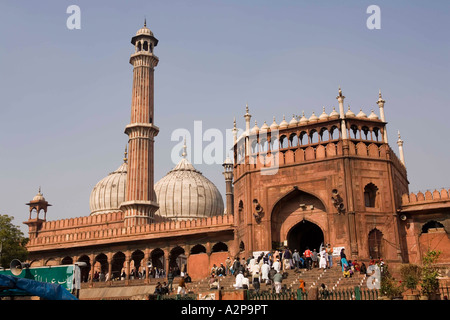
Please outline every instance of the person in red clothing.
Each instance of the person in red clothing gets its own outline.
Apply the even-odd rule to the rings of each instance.
[[[312,253],[309,249],[309,247],[306,247],[306,249],[304,253],[304,255],[306,259],[306,265],[307,269],[311,270],[312,266]]]

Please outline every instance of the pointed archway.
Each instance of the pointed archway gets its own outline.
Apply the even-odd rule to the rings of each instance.
[[[287,237],[287,243],[290,250],[297,249],[301,254],[305,251],[307,247],[312,251],[315,249],[319,252],[319,248],[324,242],[324,235],[322,229],[317,225],[307,220],[302,220],[289,230]]]
[[[290,249],[304,250],[307,245],[311,250],[315,248],[319,250],[320,244],[324,242],[324,235],[326,232],[323,227],[323,221],[326,221],[327,210],[321,199],[317,196],[294,187],[295,188],[277,201],[273,208],[271,215],[271,228],[272,250],[281,247],[287,242]]]

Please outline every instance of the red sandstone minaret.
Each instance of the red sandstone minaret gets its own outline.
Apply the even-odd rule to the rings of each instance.
[[[159,58],[152,53],[158,42],[144,22],[144,27],[140,29],[130,42],[135,46],[135,53],[131,55],[130,62],[133,66],[133,79],[131,113],[131,121],[126,127],[125,132],[129,137],[127,183],[125,201],[121,204],[121,208],[124,212],[124,226],[132,226],[152,223],[155,210],[159,209],[154,191],[154,137],[159,133],[159,128],[154,125],[154,68],[158,65]]]

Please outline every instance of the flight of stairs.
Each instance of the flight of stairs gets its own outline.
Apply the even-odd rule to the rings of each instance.
[[[283,279],[282,284],[286,289],[294,291],[299,288],[300,280],[305,281],[305,289],[308,290],[316,287],[320,287],[322,283],[325,284],[328,290],[336,290],[350,288],[357,286],[366,287],[366,276],[357,272],[350,278],[344,278],[342,271],[340,266],[336,266],[329,269],[324,269],[314,268],[311,270],[301,269],[297,272],[292,269],[287,271],[288,275],[286,279]],[[188,291],[194,293],[199,293],[211,291],[209,287],[209,282],[210,278],[205,278],[188,284]],[[235,282],[235,276],[227,276],[225,277],[220,277],[220,288],[224,290],[236,290],[233,286]],[[272,291],[272,286],[261,282],[260,291]],[[253,285],[251,283],[251,277],[248,277],[250,285],[249,289],[253,289]]]

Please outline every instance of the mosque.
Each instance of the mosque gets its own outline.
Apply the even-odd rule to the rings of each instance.
[[[47,220],[48,202],[40,192],[29,203],[29,219],[24,222],[29,228],[29,263],[33,266],[47,266],[85,262],[84,275],[100,270],[115,277],[124,269],[127,275],[135,268],[148,270],[150,265],[163,269],[187,270],[193,279],[206,278],[213,264],[219,265],[229,257],[247,257],[255,252],[266,251],[286,246],[292,249],[318,248],[322,244],[330,243],[336,248],[345,248],[349,258],[361,260],[380,257],[391,263],[420,262],[423,255],[429,248],[442,250],[441,262],[449,264],[450,198],[446,189],[410,194],[402,139],[398,134],[398,157],[388,142],[387,123],[384,111],[385,101],[379,91],[377,101],[379,116],[372,109],[369,116],[361,110],[356,114],[344,106],[345,97],[340,87],[337,96],[338,107],[328,114],[324,107],[321,114],[294,116],[288,122],[285,118],[278,124],[274,118],[272,124],[252,125],[248,105],[244,114],[245,131],[239,135],[234,122],[233,159],[227,158],[223,164],[226,189],[225,202],[216,186],[187,160],[185,147],[181,161],[160,180],[154,183],[154,142],[160,130],[154,122],[154,71],[160,59],[154,53],[158,40],[145,24],[131,39],[134,49],[129,61],[133,68],[131,119],[125,130],[129,138],[125,156],[119,167],[97,183],[90,194],[90,215],[62,220]]]

